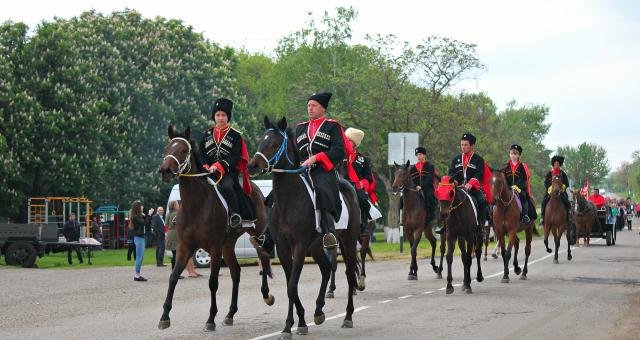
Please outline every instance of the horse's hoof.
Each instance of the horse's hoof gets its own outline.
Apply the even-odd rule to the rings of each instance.
[[[355,288],[352,292],[352,296],[356,296],[357,295],[357,291]]]
[[[409,274],[407,279],[410,280],[417,280],[417,275],[415,275]]]
[[[281,340],[292,340],[292,335],[291,333],[283,332],[282,332],[279,338]]]
[[[519,267],[515,267],[514,270],[514,271],[516,275],[520,275],[522,271],[523,270]]]
[[[484,277],[481,275],[479,276],[477,276],[476,280],[477,282],[481,282],[484,281]]]
[[[216,327],[215,323],[206,323],[205,326],[205,331],[215,331]]]
[[[527,280],[527,275],[523,273],[520,277],[521,280]]]
[[[483,259],[485,261],[487,261],[487,257],[485,255]]]
[[[559,261],[556,259],[554,259],[553,262],[555,264],[559,264]]]
[[[341,328],[353,328],[353,321],[351,320],[344,320],[342,325]]]
[[[507,277],[505,278],[504,276],[501,280],[501,283],[510,283],[510,279]]]
[[[323,313],[319,315],[314,315],[314,322],[316,325],[320,325],[320,324],[324,323],[325,319],[325,314]]]
[[[472,294],[472,289],[469,287],[468,286],[464,292],[467,294]]]
[[[271,306],[273,305],[275,301],[275,297],[272,295],[270,293],[268,297],[263,299],[265,304],[269,306]]]
[[[356,287],[356,289],[360,291],[364,291],[365,289],[365,278],[367,277],[361,276],[358,280]]]
[[[572,255],[569,254],[567,257],[567,258],[570,262],[572,259]]]
[[[454,292],[454,288],[452,287],[447,287],[446,292],[446,294],[452,294]]]
[[[437,279],[442,279],[443,278],[441,273],[437,273]]]
[[[170,327],[170,320],[160,320],[159,325],[158,323],[158,328],[161,329],[165,329]]]
[[[228,316],[227,315],[223,321],[223,324],[226,325],[233,325],[233,318]]]
[[[552,253],[552,250],[550,249],[546,249],[547,253]]]
[[[333,299],[334,297],[334,292],[332,291],[330,291],[326,293],[326,298]]]
[[[302,326],[304,327],[298,327],[296,331],[296,334],[301,335],[307,335],[308,333],[308,327],[306,326]]]

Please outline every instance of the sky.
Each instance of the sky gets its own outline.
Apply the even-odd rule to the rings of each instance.
[[[593,0],[533,1],[404,1],[313,1],[301,0],[265,1],[229,0],[225,1],[105,0],[71,0],[45,1],[23,0],[3,2],[0,14],[0,21],[9,20],[23,22],[34,28],[43,20],[51,21],[54,17],[70,18],[92,8],[104,14],[128,8],[136,10],[146,17],[160,16],[182,20],[209,39],[221,45],[246,48],[250,52],[272,53],[280,38],[305,26],[310,11],[317,22],[325,11],[332,13],[337,6],[353,6],[359,14],[352,26],[354,43],[362,42],[366,34],[394,34],[398,40],[416,44],[428,36],[436,35],[476,44],[479,58],[486,68],[473,79],[460,83],[455,91],[486,92],[501,110],[513,99],[520,105],[546,104],[550,110],[547,122],[552,126],[543,143],[552,150],[565,145],[576,146],[585,141],[603,146],[606,150],[612,170],[631,158],[631,153],[640,147],[640,1],[628,0],[597,1]]]

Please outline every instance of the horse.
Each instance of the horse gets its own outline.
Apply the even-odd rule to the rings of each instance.
[[[438,278],[442,278],[442,274],[444,250],[441,246],[440,267],[436,266],[435,259],[436,243],[436,239],[430,226],[428,226],[428,219],[432,216],[427,216],[424,202],[425,198],[419,190],[416,190],[409,171],[410,161],[408,161],[402,166],[395,164],[394,181],[392,185],[392,190],[394,194],[402,191],[402,198],[403,210],[401,222],[404,228],[404,232],[411,247],[411,263],[407,280],[417,280],[417,249],[423,233],[430,243],[431,249],[431,258],[430,263]]]
[[[375,221],[367,221],[365,230],[367,231],[368,235],[360,235],[359,242],[360,240],[360,251],[358,252],[360,256],[360,261],[356,262],[356,277],[357,281],[356,286],[356,290],[352,293],[357,296],[357,291],[364,291],[366,287],[366,274],[365,269],[366,257],[368,254],[372,261],[374,260],[370,245],[370,236],[375,226]],[[337,270],[337,261],[333,261],[331,269],[331,275],[326,298],[334,298],[336,286],[335,279],[335,274]]]
[[[562,194],[562,182],[559,176],[552,176],[550,197],[545,210],[544,219],[544,244],[547,252],[551,254],[552,250],[548,246],[548,242],[549,232],[553,233],[555,244],[554,264],[558,264],[558,252],[562,235],[568,229],[567,214],[570,213],[565,206],[560,195]],[[566,236],[568,246],[567,255],[568,261],[572,260],[569,231]]]
[[[190,127],[181,133],[176,132],[173,126],[169,126],[168,131],[169,141],[165,147],[163,160],[159,170],[163,181],[167,182],[177,176],[180,186],[180,194],[182,202],[182,210],[178,216],[176,226],[180,241],[177,251],[175,266],[170,275],[169,286],[163,308],[163,312],[158,326],[161,330],[170,327],[169,314],[171,310],[174,291],[179,277],[191,255],[198,248],[205,249],[211,256],[209,287],[211,294],[211,304],[208,318],[205,325],[206,331],[215,331],[215,317],[218,311],[216,300],[216,294],[218,287],[218,276],[221,264],[221,254],[229,269],[233,285],[230,309],[223,322],[227,325],[232,325],[234,316],[238,309],[237,304],[240,275],[240,269],[234,250],[237,238],[244,233],[246,228],[227,228],[227,213],[214,187],[207,183],[206,177],[208,173],[203,169],[196,143],[190,139]],[[257,219],[254,229],[250,229],[249,233],[254,236],[260,235],[266,228],[266,216],[263,196],[257,185],[251,183],[252,192],[251,199],[256,208]],[[264,302],[268,305],[273,305],[275,299],[269,292],[267,277],[271,272],[269,256],[259,251],[259,259],[263,269],[261,290]]]
[[[264,123],[266,131],[259,145],[258,150],[248,164],[249,173],[254,176],[264,172],[272,172],[274,205],[269,225],[269,230],[276,243],[279,258],[287,280],[287,293],[289,300],[288,312],[281,338],[291,339],[291,329],[294,323],[293,308],[295,304],[298,320],[298,334],[308,334],[308,329],[304,316],[304,308],[298,295],[298,285],[306,254],[310,253],[320,268],[322,278],[314,315],[314,322],[318,325],[324,322],[325,315],[322,309],[325,303],[325,294],[331,270],[331,262],[324,253],[321,234],[316,231],[314,204],[304,183],[302,172],[307,170],[299,167],[301,160],[296,144],[296,140],[291,129],[287,127],[287,122],[284,117],[275,125],[265,116]],[[353,328],[352,316],[354,311],[353,300],[353,292],[356,285],[356,244],[359,232],[360,216],[355,190],[348,182],[340,180],[340,190],[345,200],[349,214],[348,228],[336,233],[346,265],[346,274],[348,283],[347,306],[342,328]]]
[[[523,225],[520,221],[521,208],[517,205],[517,194],[509,186],[503,172],[494,169],[490,182],[492,196],[496,202],[493,211],[492,217],[495,234],[500,246],[504,269],[504,273],[501,282],[506,283],[510,282],[509,275],[509,262],[512,252],[512,248],[515,248],[513,260],[514,272],[518,275],[522,274],[520,278],[526,281],[528,270],[528,262],[531,251],[531,244],[535,220],[531,219],[529,223]],[[519,249],[519,239],[516,233],[525,230],[525,260],[524,269],[519,268],[517,257]],[[506,250],[504,236],[508,235],[509,242]],[[535,209],[533,200],[530,201],[531,206]]]
[[[595,205],[580,194],[580,190],[575,190],[573,193],[573,203],[574,211],[573,211],[576,230],[575,245],[579,247],[579,238],[581,233],[583,237],[585,246],[589,246],[591,229],[594,224],[599,222],[596,215],[596,209]]]
[[[436,197],[439,201],[441,218],[445,223],[446,228],[447,252],[446,258],[448,267],[447,279],[446,294],[450,294],[454,292],[452,281],[452,267],[453,255],[456,240],[461,251],[461,257],[464,269],[464,275],[462,288],[467,294],[471,294],[472,290],[470,285],[471,281],[472,252],[475,250],[477,266],[477,273],[476,278],[477,282],[482,282],[484,279],[481,268],[481,261],[482,227],[478,224],[483,222],[481,218],[478,220],[476,216],[473,199],[463,188],[457,187],[450,180],[449,176],[443,176],[436,191]]]

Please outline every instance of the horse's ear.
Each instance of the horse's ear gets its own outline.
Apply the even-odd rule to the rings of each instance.
[[[187,126],[187,127],[184,134],[185,135],[185,139],[189,140],[190,138],[191,131],[190,126]]]
[[[410,160],[407,160],[407,161],[404,167],[406,168],[404,169],[408,169],[410,165]]]
[[[287,122],[286,117],[282,117],[282,118],[278,123],[278,127],[280,131],[285,131],[287,127]]]
[[[175,137],[176,133],[174,128],[173,125],[170,124],[168,127],[168,135],[170,139],[173,139]]]
[[[264,125],[265,129],[268,129],[272,127],[272,124],[269,119],[268,116],[265,115],[264,118]]]
[[[394,164],[393,162],[395,169],[396,167],[396,169],[400,167],[401,166],[394,161]]]

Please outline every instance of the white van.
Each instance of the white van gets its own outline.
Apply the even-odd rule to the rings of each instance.
[[[257,252],[250,242],[248,233],[243,233],[238,239],[235,246],[235,253],[238,258],[257,258]],[[193,256],[195,265],[200,268],[209,267],[211,259],[208,253],[202,249],[197,249]],[[261,190],[265,197],[271,192],[272,186],[272,180],[252,180]],[[169,212],[169,202],[174,201],[181,201],[179,188],[178,184],[174,185],[168,198],[165,216],[168,216]]]

